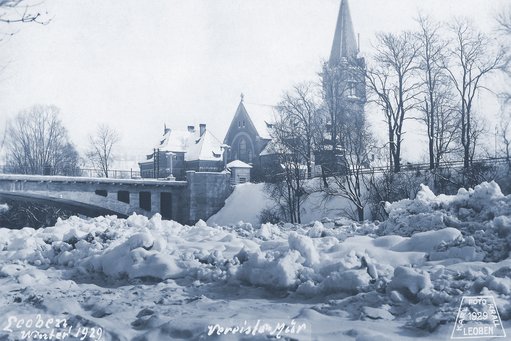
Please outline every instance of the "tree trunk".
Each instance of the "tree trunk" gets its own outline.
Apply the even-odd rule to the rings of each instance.
[[[433,101],[434,101],[432,92],[430,90],[430,98],[429,98],[431,105],[429,109],[429,125],[428,129],[429,147],[429,152],[430,168],[432,171],[435,167],[435,160],[434,143],[435,129],[434,106]]]
[[[362,222],[364,219],[364,208],[362,207],[357,207],[358,218],[359,222]]]
[[[400,143],[398,140],[396,144],[395,143],[394,162],[394,172],[396,173],[400,172],[401,168],[400,159]]]

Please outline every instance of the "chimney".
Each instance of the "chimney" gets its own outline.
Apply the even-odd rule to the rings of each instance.
[[[187,128],[188,132],[192,133],[195,132],[195,127],[193,125],[189,125]]]
[[[206,130],[206,124],[201,123],[199,126],[200,132],[200,136],[202,136]]]

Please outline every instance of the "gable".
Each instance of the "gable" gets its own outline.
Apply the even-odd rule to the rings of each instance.
[[[233,141],[236,135],[242,133],[246,134],[252,138],[255,141],[256,138],[260,136],[248,113],[243,103],[244,102],[240,102],[235,114],[224,139],[224,143],[230,145]]]
[[[274,120],[273,107],[268,105],[248,104],[241,101],[238,107],[224,139],[224,143],[231,145],[236,135],[243,133],[248,135],[252,138],[254,143],[258,140],[267,140],[271,139],[269,132],[269,126]]]

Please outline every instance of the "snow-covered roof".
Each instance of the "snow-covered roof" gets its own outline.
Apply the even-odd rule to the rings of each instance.
[[[260,153],[259,155],[262,156],[277,154],[278,153],[277,148],[277,147],[273,141],[271,140],[270,140],[263,149]]]
[[[199,134],[194,131],[169,129],[164,135],[155,148],[161,151],[170,152],[186,152],[189,146],[194,140],[199,138]]]
[[[260,137],[266,139],[270,139],[271,137],[269,131],[270,126],[275,120],[274,107],[270,105],[258,104],[253,104],[242,102],[245,108]]]
[[[235,160],[227,164],[227,168],[252,168],[252,166],[242,161],[238,160]]]
[[[302,164],[297,164],[299,165],[289,162],[287,165],[292,168],[297,168],[301,170],[307,170],[307,166]],[[286,169],[286,164],[287,163],[281,163],[280,165],[282,169]]]
[[[168,129],[155,148],[162,152],[181,153],[185,153],[185,161],[194,161],[198,160],[209,161],[218,161],[222,160],[223,156],[222,142],[218,140],[215,136],[206,129],[201,137],[200,130],[182,130]],[[148,155],[148,159],[152,159],[152,155]]]
[[[290,149],[283,145],[278,145],[274,140],[270,140],[259,154],[261,156],[271,155],[280,154],[291,154]]]
[[[223,159],[223,153],[224,149],[221,148],[222,144],[213,134],[206,130],[202,136],[189,145],[187,153],[185,155],[185,160],[188,161],[202,160],[205,161],[219,161]]]

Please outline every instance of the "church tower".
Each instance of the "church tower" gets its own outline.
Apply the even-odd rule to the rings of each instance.
[[[327,134],[320,152],[316,153],[316,163],[321,164],[324,172],[343,172],[353,166],[348,164],[348,155],[358,154],[361,150],[360,145],[363,141],[356,135],[365,129],[365,120],[364,109],[366,102],[366,85],[365,80],[366,72],[365,59],[359,55],[359,49],[349,7],[348,0],[341,0],[330,56],[323,66],[322,78],[324,94],[324,100],[328,110],[327,122]]]
[[[349,100],[357,99],[363,107],[366,101],[365,82],[365,74],[366,68],[364,58],[359,55],[359,49],[350,12],[348,0],[341,0],[341,2],[329,60],[324,67],[331,70],[326,70],[334,73],[337,78],[337,85],[344,85],[336,90],[338,99]]]
[[[353,26],[349,8],[348,0],[342,0],[341,3],[336,26],[329,62],[330,65],[337,65],[344,59],[353,59],[357,58],[358,52],[358,47]]]

